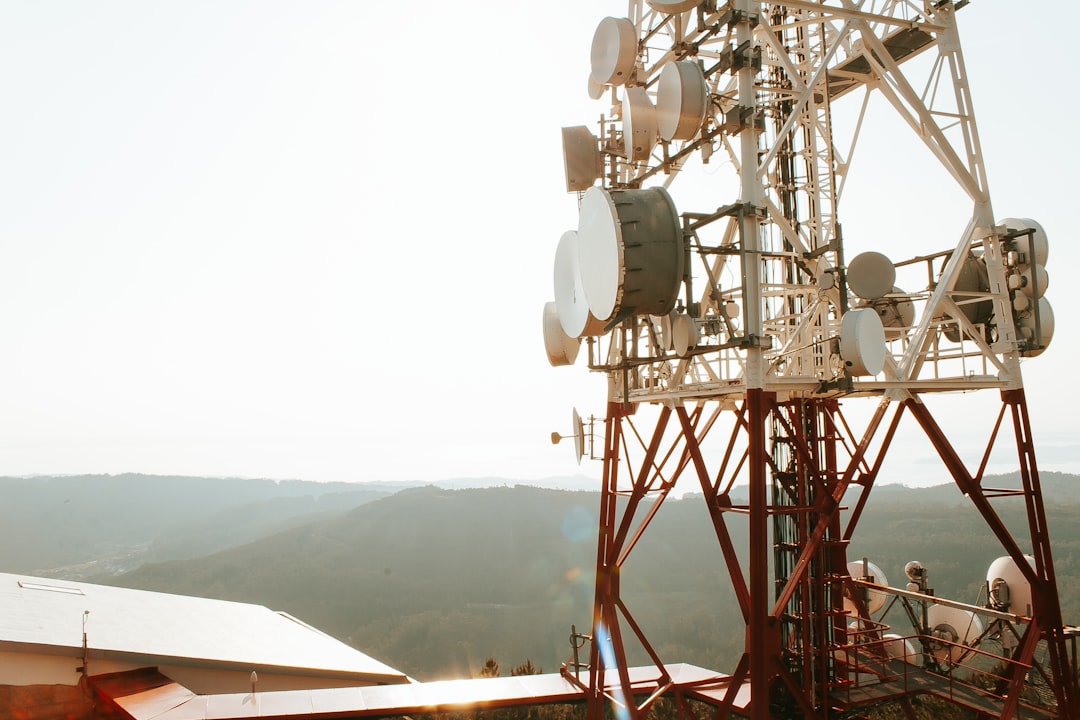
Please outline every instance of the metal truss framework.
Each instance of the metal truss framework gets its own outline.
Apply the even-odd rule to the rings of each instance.
[[[1041,353],[1043,337],[1017,328],[1039,324],[1040,304],[1017,311],[1008,279],[1021,271],[1009,254],[1019,241],[994,219],[952,2],[922,4],[899,0],[763,3],[739,0],[711,10],[708,1],[689,12],[668,15],[631,0],[629,14],[639,28],[641,58],[631,83],[654,91],[665,62],[696,58],[704,67],[713,109],[694,140],[660,142],[647,161],[627,159],[616,116],[600,121],[606,188],[639,188],[659,180],[674,190],[694,156],[724,155],[738,175],[738,196],[703,211],[682,212],[688,266],[677,313],[689,316],[701,337],[695,347],[678,352],[663,319],[647,315],[625,320],[605,337],[589,338],[589,368],[603,372],[629,370],[616,397],[631,402],[657,402],[742,393],[748,387],[767,387],[783,394],[814,396],[829,392],[901,395],[911,389],[924,392],[1020,387],[1019,357]],[[848,296],[844,240],[838,212],[872,94],[883,96],[972,202],[972,214],[958,241],[935,252],[896,262],[898,280],[925,285],[869,302]],[[888,352],[882,377],[852,377],[846,373],[835,343],[844,312],[868,304],[884,316],[905,304],[917,311],[918,323],[888,325]],[[842,110],[857,117],[843,142],[834,118]],[[964,278],[975,263],[987,277],[975,287]]]
[[[609,377],[588,697],[591,720],[599,720],[608,701],[624,707],[631,718],[643,717],[672,680],[619,592],[621,567],[682,475],[697,477],[747,632],[744,652],[714,710],[717,720],[730,716],[740,692],[750,691],[750,718],[828,718],[853,706],[897,697],[911,718],[910,695],[935,692],[993,717],[1014,717],[1028,673],[1036,666],[1054,692],[1049,706],[1025,709],[1025,717],[1080,718],[1068,662],[1049,540],[1019,362],[1045,349],[1039,308],[1016,302],[1017,260],[1034,247],[994,218],[955,17],[961,3],[902,0],[810,0],[677,3],[630,0],[628,14],[638,34],[638,60],[627,84],[655,93],[661,68],[670,60],[696,59],[703,69],[712,106],[694,140],[660,142],[647,160],[631,160],[623,150],[617,115],[600,123],[605,188],[674,187],[694,158],[726,157],[737,174],[738,194],[699,212],[680,208],[688,267],[675,314],[687,316],[701,336],[696,344],[674,347],[668,318],[633,315],[602,336],[588,338],[589,368]],[[897,691],[886,669],[856,695],[852,690],[878,637],[854,647],[842,596],[852,594],[845,553],[900,422],[911,415],[942,458],[944,466],[1031,585],[1035,619],[1024,619],[1018,649],[989,690],[967,697],[926,682]],[[954,245],[894,264],[918,284],[871,302],[847,295],[845,244],[838,213],[872,94],[885,99],[971,201],[971,216]],[[926,393],[997,390],[1003,402],[982,463],[974,473],[966,468],[923,400]],[[887,317],[885,369],[878,376],[852,377],[838,353],[837,336],[844,313],[868,305]],[[1022,490],[1008,491],[983,487],[986,459],[1007,416],[1014,431]],[[637,643],[656,664],[658,690],[647,698],[634,697],[625,672],[627,643]],[[1028,536],[1014,538],[994,508],[1011,497],[1025,503]],[[866,426],[855,432],[840,409],[840,397],[879,403]],[[728,520],[734,512],[748,521],[749,557],[739,557]],[[850,136],[842,140],[835,121],[842,107],[855,111]],[[737,478],[748,482],[749,500],[741,505],[730,494]],[[727,437],[717,451],[705,441],[727,425]],[[895,310],[907,302],[918,321],[899,321]],[[917,624],[916,641],[929,647],[928,628]],[[985,269],[981,282],[969,282],[972,265]],[[852,513],[843,523],[839,507],[853,498]],[[1034,662],[1037,647],[1046,648],[1046,668]]]
[[[770,718],[826,718],[859,705],[927,692],[981,711],[994,707],[994,717],[1014,718],[1030,673],[1037,672],[1054,694],[1050,706],[1023,705],[1024,717],[1074,718],[1077,706],[1066,650],[1050,545],[1023,390],[1002,392],[1001,411],[988,438],[983,460],[974,472],[966,468],[928,408],[916,396],[897,404],[884,399],[863,429],[851,428],[837,401],[830,399],[779,400],[773,393],[751,391],[734,410],[714,401],[660,407],[653,417],[638,418],[634,407],[615,403],[608,406],[589,683],[590,717],[599,720],[608,701],[625,707],[630,717],[642,717],[673,682],[620,593],[620,576],[624,564],[681,476],[698,480],[745,627],[745,649],[715,709],[715,719],[730,717],[738,692],[750,688],[749,716],[754,720]],[[1024,569],[1032,590],[1033,619],[1009,616],[1021,628],[1015,654],[982,651],[981,677],[994,680],[966,695],[933,685],[933,678],[950,678],[950,667],[892,670],[885,665],[881,631],[854,639],[843,597],[854,598],[844,556],[903,415],[911,415],[942,458],[943,464],[1007,553]],[[996,489],[982,484],[986,461],[1004,426],[1011,425],[1015,437],[1022,489]],[[657,690],[645,699],[629,692],[627,647],[643,648],[657,668]],[[996,502],[1022,501],[1028,520],[1027,536],[1014,537],[998,515]],[[744,558],[737,551],[730,520],[735,514],[747,517],[750,553]],[[725,435],[718,463],[710,467],[703,448],[712,433]],[[748,502],[734,499],[735,478],[744,471],[750,478]],[[913,639],[926,649],[939,642],[924,625],[917,625]],[[897,693],[897,675],[926,674]],[[1034,657],[1040,645],[1048,659],[1043,668]],[[1025,547],[1035,558],[1034,568],[1024,560]],[[845,521],[840,511],[844,501],[852,505]],[[858,610],[867,625],[873,624],[863,607]],[[875,660],[881,669],[865,680]],[[850,686],[857,681],[860,692],[853,696]],[[922,596],[923,603],[947,602]]]

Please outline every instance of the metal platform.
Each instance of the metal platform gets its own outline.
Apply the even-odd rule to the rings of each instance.
[[[884,677],[880,682],[868,683],[833,692],[832,696],[838,706],[846,707],[866,706],[881,702],[919,695],[934,696],[989,717],[998,717],[1002,710],[1002,699],[989,694],[987,690],[975,687],[955,678],[914,667],[900,660],[888,661],[873,658],[874,663],[884,671]],[[1057,709],[1042,708],[1027,704],[1020,700],[1016,717],[1034,720],[1050,720],[1059,717]]]

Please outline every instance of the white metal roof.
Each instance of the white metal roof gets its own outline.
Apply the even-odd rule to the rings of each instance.
[[[0,573],[0,648],[34,650],[51,654],[81,655],[84,612],[89,611],[85,621],[90,658],[126,658],[147,664],[173,664],[242,669],[275,669],[284,673],[347,675],[370,682],[393,683],[409,681],[404,674],[287,615],[258,605]]]
[[[586,689],[558,673],[552,674],[458,680],[375,687],[348,687],[293,691],[199,695],[153,671],[140,670],[92,677],[90,683],[102,697],[107,698],[131,720],[243,720],[254,718],[285,720],[380,717],[551,703],[582,702],[586,696]],[[718,705],[724,702],[732,677],[687,664],[667,665],[668,678],[661,678],[656,666],[626,668],[634,695],[650,695],[660,690],[681,690],[694,698]],[[749,701],[749,685],[742,682],[735,692],[733,710],[744,711]],[[587,684],[589,674],[583,673],[581,680]]]

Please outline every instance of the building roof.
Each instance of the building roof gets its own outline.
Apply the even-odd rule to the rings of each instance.
[[[30,650],[51,654],[82,655],[84,612],[89,657],[132,661],[145,665],[166,664],[350,677],[360,682],[401,683],[410,681],[404,674],[364,654],[289,615],[258,605],[0,573],[0,650]]]
[[[405,685],[318,689],[314,690],[198,695],[152,670],[140,670],[93,677],[89,681],[100,698],[107,700],[130,720],[317,720],[376,717],[553,703],[583,702],[586,696],[586,690],[560,674],[535,675],[443,681]],[[665,667],[670,677],[662,680],[656,667],[631,667],[627,672],[635,694],[650,695],[658,691],[676,689],[696,699],[716,705],[723,704],[732,677],[691,665],[675,664]],[[735,690],[733,710],[744,711],[749,701],[749,686],[741,682]],[[588,672],[581,676],[582,683],[588,684]],[[608,693],[618,693],[609,686]]]

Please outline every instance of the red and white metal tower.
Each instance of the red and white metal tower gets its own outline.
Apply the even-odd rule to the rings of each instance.
[[[602,492],[588,694],[594,720],[612,698],[633,718],[643,716],[671,678],[620,592],[620,569],[678,481],[698,481],[745,626],[745,649],[734,671],[699,693],[721,719],[736,711],[752,718],[826,718],[885,699],[897,699],[912,718],[911,695],[930,693],[995,717],[1079,718],[1021,373],[1021,359],[1041,354],[1053,335],[1053,315],[1045,296],[1046,235],[1037,221],[995,218],[955,19],[964,2],[896,0],[730,0],[630,0],[626,17],[604,17],[594,35],[588,91],[605,108],[597,127],[563,128],[568,191],[579,193],[579,226],[562,237],[555,255],[554,300],[544,310],[545,342],[552,365],[572,364],[582,350],[590,369],[607,376]],[[902,420],[921,428],[957,486],[984,518],[1013,573],[1013,594],[1030,592],[1030,608],[1008,604],[1004,583],[992,606],[973,608],[927,596],[915,567],[907,590],[879,588],[866,572],[850,573],[846,550]],[[871,103],[883,97],[971,202],[966,227],[918,229],[919,240],[902,249],[874,247],[869,238],[844,238],[838,213]],[[978,468],[968,468],[925,400],[936,394],[978,390],[1000,394],[1000,409]],[[993,489],[982,482],[991,447],[1015,445],[1020,489]],[[634,697],[625,660],[629,642],[653,658],[661,690],[648,698]],[[911,638],[895,637],[867,605],[868,589],[888,595],[912,623]],[[999,518],[1000,503],[1023,503],[1028,532],[1014,535]],[[745,515],[750,554],[736,552],[731,517]],[[919,200],[900,185],[880,188],[909,213]],[[965,630],[951,620],[931,621],[940,607],[972,619]],[[882,250],[907,254],[925,240],[935,247],[894,262]],[[996,630],[972,636],[979,615]],[[747,483],[748,501],[733,496],[736,481]]]

